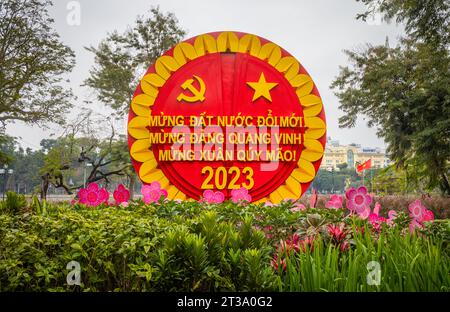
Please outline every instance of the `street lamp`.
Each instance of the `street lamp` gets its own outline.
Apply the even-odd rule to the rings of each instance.
[[[83,179],[84,183],[84,188],[86,188],[86,168],[88,167],[92,167],[92,164],[90,163],[85,163],[84,170],[84,181]]]
[[[4,201],[6,189],[7,177],[8,174],[11,175],[15,172],[14,171],[13,169],[9,169],[8,171],[8,166],[6,163],[3,168],[0,168],[0,175],[3,175],[3,184],[2,197]]]

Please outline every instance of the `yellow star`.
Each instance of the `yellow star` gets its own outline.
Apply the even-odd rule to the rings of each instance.
[[[254,102],[254,101],[262,96],[271,102],[272,102],[270,91],[272,89],[279,84],[277,83],[272,83],[266,82],[266,80],[264,74],[265,73],[261,73],[260,77],[258,82],[247,82],[248,85],[255,90],[252,101]]]

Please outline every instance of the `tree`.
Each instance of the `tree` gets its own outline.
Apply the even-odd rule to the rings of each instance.
[[[23,149],[16,140],[14,137],[4,135],[2,144],[0,146],[0,153],[8,157],[8,169],[13,169],[13,174],[2,178],[8,177],[7,182],[3,181],[6,185],[6,189],[16,190],[20,192],[33,192],[40,183],[39,169],[43,166],[43,157],[44,155],[42,151],[33,151],[29,148]],[[3,168],[4,163],[0,162],[0,168]]]
[[[371,15],[377,12],[383,14],[385,20],[389,21],[394,20],[398,23],[404,23],[406,32],[411,39],[420,40],[437,45],[444,46],[449,45],[450,33],[450,4],[448,0],[360,0],[356,0],[363,3],[367,6],[367,10],[363,13],[357,15],[357,19],[365,20]]]
[[[154,62],[160,55],[177,43],[184,37],[185,31],[179,27],[177,18],[171,13],[164,14],[157,7],[151,9],[149,16],[139,16],[133,27],[127,29],[122,35],[115,31],[111,33],[101,42],[97,48],[91,46],[86,49],[95,54],[95,65],[90,71],[90,76],[85,80],[85,84],[93,89],[97,95],[97,99],[113,109],[118,117],[124,116],[127,112],[135,89],[141,77],[145,72],[148,66]]]
[[[401,40],[397,47],[367,45],[363,51],[345,51],[349,57],[351,66],[341,67],[340,73],[331,85],[340,101],[340,108],[346,114],[339,119],[340,127],[354,127],[359,113],[368,116],[368,125],[377,127],[378,136],[383,137],[388,145],[387,152],[398,168],[402,169],[415,167],[415,180],[426,180],[428,189],[439,187],[445,194],[450,195],[449,171],[450,167],[450,91],[450,58],[445,35],[449,31],[438,27],[448,27],[448,22],[435,21],[436,29],[429,33],[422,25],[429,16],[418,12],[433,10],[425,1],[414,0],[404,1],[408,6],[400,5],[400,1],[386,0],[380,2],[379,11],[386,14],[388,18],[398,14],[398,20],[406,22],[407,36]],[[433,16],[449,15],[449,6],[442,1],[442,5],[436,5]],[[374,1],[363,0],[366,4]]]
[[[410,179],[411,177],[414,178],[414,176],[406,170],[401,170],[392,165],[385,168],[378,170],[374,175],[371,181],[371,188],[377,192],[375,193],[390,194],[400,194],[408,192],[412,192],[416,189],[411,186],[414,184]]]
[[[47,7],[51,5],[50,0],[1,0],[0,5],[0,128],[4,128],[8,122],[13,122],[17,120],[42,126],[47,122],[60,122],[64,120],[64,116],[70,106],[71,92],[61,85],[63,74],[71,71],[74,65],[74,52],[60,41],[58,34],[52,29],[53,21],[48,14]]]
[[[45,198],[50,184],[57,188],[63,188],[67,194],[72,194],[74,190],[81,188],[84,184],[84,177],[77,179],[73,185],[69,184],[69,177],[83,176],[82,172],[88,168],[90,169],[86,177],[86,184],[101,181],[109,185],[111,176],[124,176],[129,175],[133,172],[132,167],[127,149],[127,142],[125,136],[117,134],[112,123],[106,123],[101,120],[105,120],[108,122],[107,118],[93,118],[91,112],[87,112],[68,125],[64,134],[56,140],[52,141],[48,140],[41,142],[41,144],[45,150],[49,149],[44,158],[44,164],[40,171],[42,179],[41,197]],[[110,130],[107,136],[102,135],[106,127],[109,126]],[[90,167],[85,167],[88,163]]]

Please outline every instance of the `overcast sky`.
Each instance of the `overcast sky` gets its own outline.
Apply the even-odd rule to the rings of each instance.
[[[303,64],[316,83],[324,103],[329,136],[345,144],[354,142],[367,146],[385,147],[384,141],[376,136],[376,129],[368,128],[362,116],[354,129],[339,129],[337,120],[342,114],[338,108],[338,100],[329,87],[333,79],[339,73],[339,67],[348,63],[343,49],[363,48],[364,43],[383,44],[388,35],[391,46],[395,45],[402,31],[400,27],[383,23],[366,23],[355,19],[356,14],[364,11],[364,6],[354,0],[296,0],[289,1],[247,0],[168,0],[162,1],[140,0],[80,0],[81,22],[80,26],[70,26],[67,22],[69,0],[54,0],[55,5],[50,11],[55,20],[55,26],[65,44],[69,45],[76,53],[76,67],[70,75],[71,85],[78,99],[76,103],[78,107],[86,100],[93,101],[91,107],[100,112],[104,112],[106,107],[96,102],[92,90],[80,86],[93,64],[93,55],[83,48],[91,45],[96,46],[110,32],[114,30],[122,31],[135,20],[137,15],[147,12],[151,6],[159,5],[162,10],[175,13],[180,25],[187,30],[187,38],[208,32],[226,30],[232,30],[252,33],[266,38],[286,49]],[[57,125],[52,125],[49,131],[16,123],[7,127],[9,134],[21,137],[20,141],[25,147],[38,148],[41,139],[61,132]],[[122,124],[122,130],[126,131],[125,120]],[[76,107],[71,115],[76,114]]]

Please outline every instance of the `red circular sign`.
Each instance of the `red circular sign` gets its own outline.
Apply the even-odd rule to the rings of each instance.
[[[149,69],[135,92],[129,116],[129,146],[134,165],[143,183],[158,181],[168,190],[170,198],[200,198],[205,189],[220,191],[229,199],[232,189],[247,188],[254,201],[266,201],[279,202],[286,198],[297,199],[304,193],[316,174],[323,154],[325,142],[325,119],[321,100],[317,89],[305,69],[288,53],[271,42],[253,35],[233,32],[218,32],[195,37],[179,44],[159,58]]]

